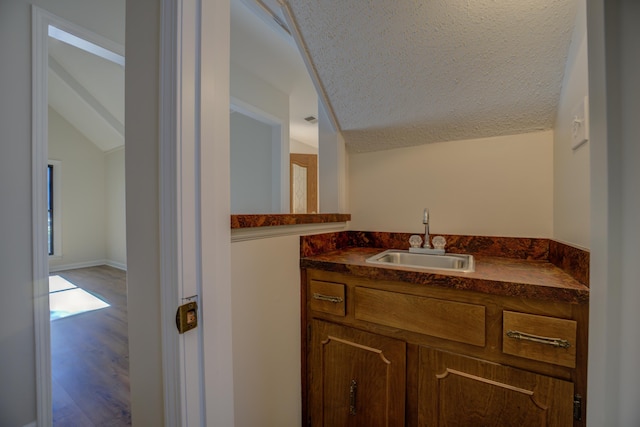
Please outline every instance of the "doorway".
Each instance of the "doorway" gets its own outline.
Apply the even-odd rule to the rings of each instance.
[[[317,213],[318,197],[318,169],[317,171],[318,157],[316,154],[304,154],[290,153],[290,212],[294,214],[313,214]]]
[[[99,425],[108,422],[121,426],[131,425],[128,356],[126,285],[126,253],[124,149],[124,57],[54,25],[49,25],[48,58],[47,147],[51,176],[58,191],[48,195],[48,214],[54,219],[48,222],[51,334],[52,414],[54,427],[81,420],[83,425]]]
[[[124,180],[124,47],[34,6],[33,10],[34,68],[33,98],[34,270],[37,369],[38,373],[38,425],[65,425],[71,420],[89,425],[118,420],[117,425],[130,425],[126,307],[126,246]]]

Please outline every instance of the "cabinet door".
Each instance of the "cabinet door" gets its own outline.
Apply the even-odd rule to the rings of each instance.
[[[493,363],[427,348],[421,346],[419,358],[419,420],[421,426],[440,427],[450,426],[541,427],[565,427],[573,425],[573,383]]]
[[[334,427],[355,426],[367,427],[384,426],[404,426],[404,420],[406,373],[406,342],[316,320],[312,320],[311,325],[309,389],[309,415],[312,426]]]

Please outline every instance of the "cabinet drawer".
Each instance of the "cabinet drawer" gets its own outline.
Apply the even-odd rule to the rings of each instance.
[[[428,335],[482,347],[485,345],[485,307],[480,305],[464,303],[366,288],[362,287],[355,287],[355,319],[366,321]]]
[[[503,352],[509,354],[529,359],[541,361],[571,368],[576,367],[576,331],[577,325],[576,321],[508,311],[503,311]]]
[[[340,316],[345,316],[345,284],[320,281],[315,280],[311,280],[309,290],[309,308],[312,310]]]

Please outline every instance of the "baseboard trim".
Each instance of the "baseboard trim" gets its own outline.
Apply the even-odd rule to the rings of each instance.
[[[49,267],[49,272],[55,272],[59,271],[77,269],[82,268],[93,267],[107,264],[106,263],[106,260],[102,259],[103,260],[96,260],[88,261],[77,263],[64,264],[52,266]]]
[[[109,266],[123,271],[127,271],[127,265],[124,263],[117,262],[112,260],[106,260],[105,264]]]
[[[56,265],[54,266],[49,266],[49,272],[51,273],[66,270],[71,270],[75,269],[93,267],[98,266],[105,265],[125,271],[127,270],[126,264],[106,259],[100,259],[102,260],[85,261],[85,262]]]

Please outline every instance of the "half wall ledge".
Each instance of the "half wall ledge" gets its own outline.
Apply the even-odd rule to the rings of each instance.
[[[324,214],[237,214],[231,215],[231,229],[236,229],[262,227],[266,227],[307,224],[318,224],[346,222],[351,220],[351,214],[326,213]]]

